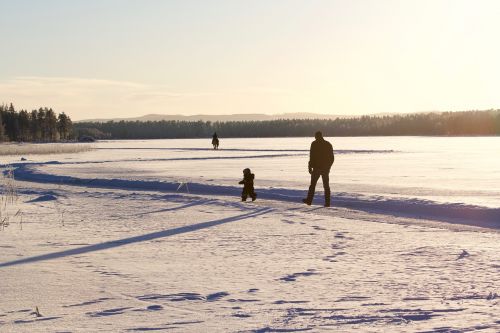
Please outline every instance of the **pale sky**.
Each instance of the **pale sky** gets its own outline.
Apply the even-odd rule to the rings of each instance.
[[[500,1],[494,0],[324,0],[249,0],[245,1],[171,0],[0,0],[0,103],[12,102],[19,108],[53,107],[56,112],[64,111],[74,119],[130,117],[152,113],[169,114],[214,114],[307,112],[354,115],[387,112],[440,111],[500,108]]]

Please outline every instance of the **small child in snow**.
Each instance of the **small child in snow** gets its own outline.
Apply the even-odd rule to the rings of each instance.
[[[252,199],[252,201],[255,201],[257,196],[254,190],[254,181],[255,175],[251,172],[249,168],[244,168],[243,173],[244,178],[238,183],[244,185],[242,193],[242,201],[246,201],[246,200],[249,195]]]

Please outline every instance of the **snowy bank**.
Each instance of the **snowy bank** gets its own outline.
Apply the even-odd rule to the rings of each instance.
[[[332,194],[332,205],[334,206],[369,212],[422,219],[427,219],[453,223],[463,224],[495,229],[500,229],[500,208],[493,208],[451,203],[442,203],[412,198],[400,198],[372,197],[340,192]],[[138,180],[111,178],[105,179],[78,177],[43,173],[43,165],[59,164],[59,161],[40,163],[18,163],[12,165],[16,179],[35,182],[83,186],[99,188],[108,188],[134,190],[143,190],[169,192],[185,191],[194,194],[220,196],[218,195],[238,197],[242,191],[239,187],[191,182],[175,182],[148,180]],[[259,188],[258,193],[259,199],[264,199],[300,203],[307,193],[303,190],[283,188]],[[317,194],[314,204],[321,204],[322,196]]]

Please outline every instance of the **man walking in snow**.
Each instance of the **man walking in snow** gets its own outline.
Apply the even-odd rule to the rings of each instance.
[[[325,207],[330,207],[330,198],[329,175],[331,167],[334,161],[333,149],[331,144],[323,138],[322,132],[319,131],[314,134],[316,140],[312,142],[310,150],[310,157],[308,165],[309,172],[311,175],[311,182],[308,193],[307,198],[303,199],[304,204],[311,205],[314,195],[317,182],[320,176],[322,177],[325,199]]]

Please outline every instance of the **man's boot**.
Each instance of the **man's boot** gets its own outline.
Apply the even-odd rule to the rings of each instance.
[[[323,206],[327,207],[330,207],[331,197],[331,195],[330,190],[326,190],[325,193],[325,205]]]
[[[311,205],[313,200],[314,194],[314,192],[311,193],[311,189],[310,188],[308,194],[306,198],[302,199],[302,202],[308,205]]]

